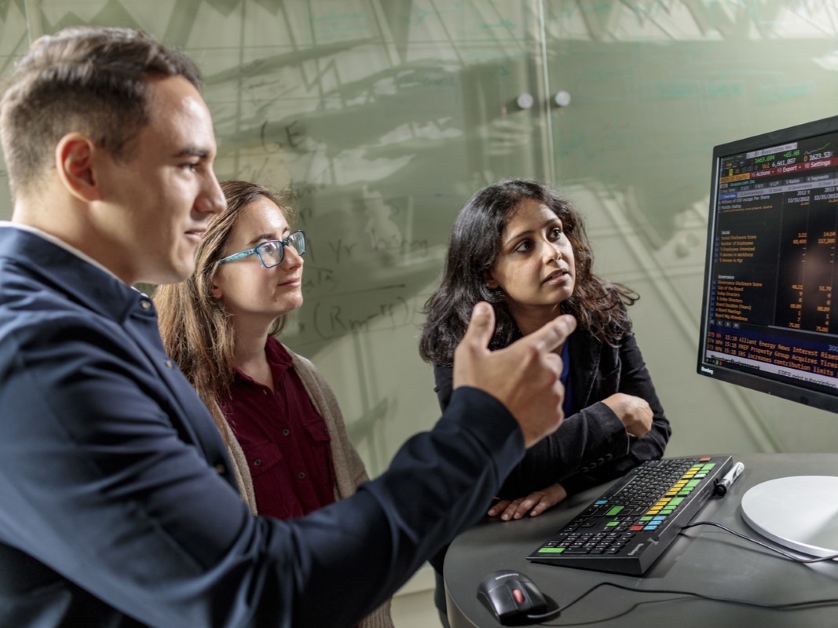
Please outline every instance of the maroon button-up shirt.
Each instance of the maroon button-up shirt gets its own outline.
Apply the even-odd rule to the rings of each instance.
[[[314,407],[298,375],[293,368],[290,353],[272,336],[267,337],[266,352],[274,383],[273,391],[237,369],[231,389],[231,398],[220,406],[243,450],[252,477],[258,510],[262,514],[284,519],[302,516],[334,501],[335,477],[330,447],[330,439],[325,422]]]

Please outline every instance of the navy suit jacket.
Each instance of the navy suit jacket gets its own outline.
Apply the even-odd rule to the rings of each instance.
[[[252,516],[236,492],[224,444],[211,418],[188,383],[165,353],[158,334],[156,313],[149,298],[72,253],[32,233],[8,226],[0,227],[0,626],[315,626],[349,626],[389,597],[435,550],[481,517],[505,476],[524,455],[523,438],[515,420],[496,399],[473,388],[458,389],[436,428],[408,440],[383,476],[360,487],[357,494],[298,520],[282,521]]]

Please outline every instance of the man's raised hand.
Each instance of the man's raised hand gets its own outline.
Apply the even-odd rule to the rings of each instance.
[[[495,328],[494,311],[488,303],[480,302],[475,306],[467,332],[455,351],[453,372],[454,387],[471,386],[489,393],[503,403],[519,423],[528,448],[558,428],[563,418],[562,405],[565,390],[559,381],[563,363],[555,350],[563,344],[576,327],[576,320],[571,315],[562,315],[537,330],[503,349],[492,352],[487,348]]]

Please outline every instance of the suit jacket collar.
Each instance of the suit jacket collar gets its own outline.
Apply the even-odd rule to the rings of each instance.
[[[603,344],[586,330],[578,329],[568,338],[570,358],[570,374],[569,379],[573,388],[574,404],[577,408],[584,408],[590,405],[596,382],[603,349]],[[510,344],[524,337],[517,328],[511,339]]]
[[[32,276],[66,294],[72,299],[97,313],[117,321],[122,322],[141,300],[149,298],[104,270],[31,231],[11,226],[0,228],[0,258],[8,258]]]
[[[574,396],[574,405],[579,408],[584,408],[590,405],[595,382],[595,376],[598,372],[602,351],[602,343],[597,340],[586,330],[577,330],[568,338],[570,355],[570,379],[572,383]]]

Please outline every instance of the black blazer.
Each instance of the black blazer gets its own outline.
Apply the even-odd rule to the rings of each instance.
[[[662,457],[671,432],[670,424],[666,418],[633,334],[626,334],[616,348],[603,344],[585,330],[578,330],[569,338],[570,376],[576,413],[567,417],[556,432],[528,450],[522,463],[512,472],[499,493],[501,498],[516,499],[558,482],[570,493],[616,478],[644,461]],[[643,398],[648,402],[654,415],[652,430],[641,438],[629,438],[621,421],[601,400],[620,392]],[[441,408],[446,409],[451,394],[452,367],[434,366],[435,386]]]
[[[350,626],[393,594],[435,550],[480,518],[506,475],[524,454],[523,438],[515,420],[493,397],[475,389],[459,389],[435,429],[410,439],[397,454],[387,472],[349,497],[298,520],[282,521],[252,516],[235,489],[225,446],[206,408],[163,350],[152,301],[108,273],[38,235],[6,224],[0,228],[0,626],[123,626],[198,627],[242,626],[301,627]]]

